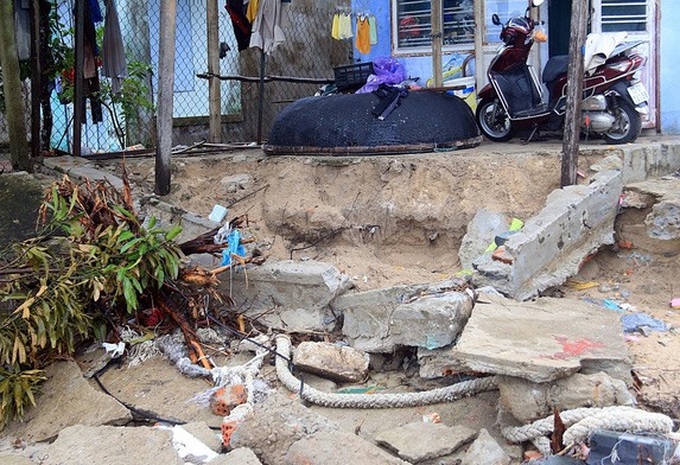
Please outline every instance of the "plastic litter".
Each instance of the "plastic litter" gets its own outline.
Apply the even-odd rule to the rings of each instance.
[[[407,79],[407,75],[404,66],[398,61],[389,57],[381,57],[375,59],[373,63],[373,74],[369,75],[365,85],[359,89],[356,93],[369,93],[378,89],[380,84],[395,85],[399,84]]]
[[[677,298],[673,298],[670,302],[670,307],[674,309],[680,309],[680,297],[675,297]]]
[[[223,259],[221,265],[223,266],[230,265],[232,256],[235,255],[242,257],[245,257],[247,253],[244,246],[241,243],[241,234],[238,230],[234,229],[228,234],[226,239],[228,244],[227,248],[223,252]]]
[[[647,314],[639,312],[640,313],[635,313],[623,315],[620,317],[623,326],[624,332],[640,332],[646,330],[664,332],[669,330],[670,326],[666,323],[660,320],[654,318]]]
[[[612,464],[623,465],[654,464],[668,464],[674,453],[675,445],[673,440],[657,435],[643,435],[610,431],[597,431],[590,436],[590,453],[586,461],[587,465]]]
[[[209,220],[219,223],[221,223],[227,215],[228,209],[222,205],[216,204],[213,208],[209,216]]]

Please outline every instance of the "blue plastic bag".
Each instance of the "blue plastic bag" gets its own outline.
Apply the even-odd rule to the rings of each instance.
[[[241,243],[241,235],[238,230],[234,229],[228,234],[226,239],[228,245],[226,249],[222,251],[223,259],[221,265],[224,266],[231,264],[231,259],[232,255],[237,255],[245,258],[247,252],[244,247]]]

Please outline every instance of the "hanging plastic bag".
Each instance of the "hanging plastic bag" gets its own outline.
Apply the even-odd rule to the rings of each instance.
[[[382,57],[376,59],[373,63],[373,74],[369,75],[365,85],[359,89],[356,93],[369,93],[378,89],[381,84],[394,85],[399,84],[407,79],[405,68],[399,61],[389,57]]]

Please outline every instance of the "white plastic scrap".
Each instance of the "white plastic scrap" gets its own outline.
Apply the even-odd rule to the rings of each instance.
[[[172,443],[178,454],[182,459],[191,458],[192,462],[200,461],[200,463],[206,463],[218,456],[218,454],[197,438],[178,425],[171,427],[159,425],[158,428],[170,430],[173,434]]]
[[[121,341],[121,342],[115,344],[111,343],[103,342],[102,346],[105,350],[107,354],[110,354],[112,358],[117,358],[121,356],[124,352],[125,348],[125,343]]]

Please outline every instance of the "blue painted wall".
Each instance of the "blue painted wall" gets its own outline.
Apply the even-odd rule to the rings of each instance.
[[[371,0],[371,2],[352,0],[352,12],[366,12],[374,15],[377,21],[378,43],[372,47],[368,54],[362,54],[355,48],[354,53],[355,61],[362,62],[368,62],[380,57],[392,57],[391,38],[391,22],[390,0]],[[420,77],[419,84],[425,85],[426,81],[432,77],[432,60],[431,56],[408,56],[404,57],[394,57],[405,67],[408,77]],[[444,54],[442,61],[444,65],[454,56],[451,54]],[[470,75],[474,75],[474,67],[472,63],[468,70]],[[365,5],[369,8],[364,10]]]
[[[677,87],[678,78],[680,74],[680,61],[677,56],[678,44],[680,44],[680,29],[678,25],[680,21],[680,3],[675,0],[666,0],[661,3],[661,41],[660,48],[661,74],[660,78],[661,90],[661,100],[660,104],[661,114],[661,126],[663,134],[680,134],[680,92]]]

